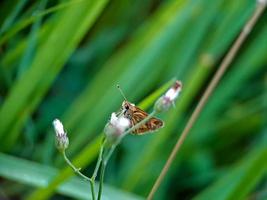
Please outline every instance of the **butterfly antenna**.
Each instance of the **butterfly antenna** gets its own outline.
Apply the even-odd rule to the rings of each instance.
[[[117,84],[117,89],[118,89],[125,100],[128,101],[121,88],[119,84]]]

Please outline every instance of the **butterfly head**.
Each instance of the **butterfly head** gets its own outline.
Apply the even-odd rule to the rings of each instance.
[[[129,119],[133,118],[132,117],[133,112],[135,109],[135,105],[131,103],[126,100],[124,100],[122,104],[122,112],[125,117]]]
[[[131,103],[126,100],[124,100],[122,104],[122,108],[125,110],[128,110],[135,106],[135,105]]]

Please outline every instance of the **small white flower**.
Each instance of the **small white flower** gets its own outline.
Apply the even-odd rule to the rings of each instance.
[[[166,98],[170,100],[168,101],[174,101],[178,96],[181,90],[181,84],[182,86],[181,82],[177,81],[176,81],[175,85],[166,92],[165,97]]]
[[[112,142],[116,141],[119,137],[121,137],[125,130],[130,127],[130,120],[126,118],[123,116],[118,116],[114,113],[111,114],[111,118],[110,120],[105,127],[104,131],[109,141]]]
[[[64,128],[63,125],[60,120],[56,119],[53,121],[53,123],[54,129],[56,133],[56,136],[59,137],[65,134]]]
[[[155,110],[158,112],[166,111],[172,106],[170,105],[174,105],[174,102],[179,95],[181,91],[182,87],[182,83],[180,81],[176,81],[174,84],[164,95],[159,98],[155,104]]]
[[[67,134],[64,130],[63,124],[62,124],[60,120],[56,119],[53,121],[53,125],[56,135],[56,146],[60,151],[64,151],[68,146],[69,144],[69,140],[67,136]]]
[[[122,132],[127,128],[130,126],[130,122],[129,119],[126,118],[122,116],[121,117],[117,117],[115,113],[112,113],[110,123],[114,126],[118,128]]]

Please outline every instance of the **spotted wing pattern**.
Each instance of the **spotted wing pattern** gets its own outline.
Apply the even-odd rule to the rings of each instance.
[[[152,132],[162,127],[163,127],[163,121],[157,118],[153,117],[152,118],[148,120],[145,124],[143,124],[133,131],[132,134],[140,135],[146,133]],[[139,108],[135,106],[132,109],[132,115],[130,121],[131,121],[131,125],[133,126],[135,125],[146,118],[148,115],[148,114]]]

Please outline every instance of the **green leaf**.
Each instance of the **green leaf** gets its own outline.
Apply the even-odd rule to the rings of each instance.
[[[53,7],[48,8],[48,9],[43,11],[39,11],[32,16],[28,17],[27,18],[20,21],[10,28],[0,39],[0,45],[1,45],[7,41],[15,35],[20,31],[22,30],[33,23],[40,18],[44,17],[47,15],[59,10],[67,8],[71,6],[75,6],[76,3],[81,3],[81,1],[86,1],[84,0],[71,0],[73,1],[65,2],[61,3]],[[6,27],[7,28],[2,27],[2,32],[4,32],[4,28],[6,30],[10,25]],[[22,6],[18,4],[17,7]],[[24,1],[20,1],[21,3],[25,1],[25,0]],[[8,23],[10,23],[9,21]],[[1,30],[0,32],[1,34]]]
[[[211,199],[215,197],[219,200],[238,200],[245,199],[249,192],[252,191],[266,173],[267,167],[266,159],[267,153],[266,142],[255,148],[234,166],[223,174],[221,178],[193,199],[196,200],[204,200]]]
[[[0,35],[6,31],[9,27],[11,27],[15,20],[15,19],[20,12],[23,8],[27,2],[29,0],[21,0],[15,7],[15,8],[12,12],[6,19],[0,29]]]
[[[29,185],[35,187],[47,187],[50,181],[54,177],[58,174],[59,170],[54,168],[37,163],[29,161],[19,158],[0,153],[0,176],[7,179],[18,182],[22,184]],[[61,185],[57,188],[57,192],[64,195],[74,198],[79,199],[91,199],[91,193],[89,183],[82,179],[77,177],[73,177]],[[107,185],[104,185],[103,196],[104,199],[114,199],[137,200],[142,198],[137,196],[117,189]],[[98,188],[98,184],[96,184],[96,189]]]
[[[107,0],[101,0],[93,3],[85,1],[72,7],[70,7],[58,13],[58,18],[57,22],[53,24],[51,31],[47,36],[46,40],[40,46],[31,66],[29,68],[13,86],[9,94],[0,110],[0,118],[1,122],[0,129],[0,137],[4,142],[1,148],[6,150],[11,148],[19,137],[19,132],[22,128],[23,124],[29,115],[39,103],[41,99],[46,93],[68,58],[97,17],[107,3]],[[8,136],[3,138],[6,132],[9,132]],[[36,99],[32,103],[31,99]],[[47,77],[43,75],[47,73]]]

